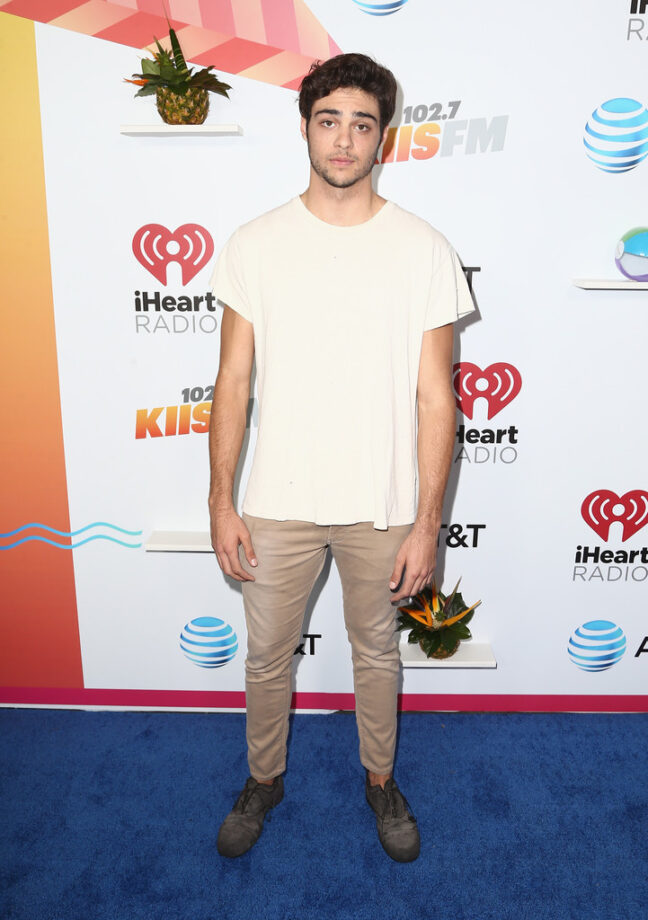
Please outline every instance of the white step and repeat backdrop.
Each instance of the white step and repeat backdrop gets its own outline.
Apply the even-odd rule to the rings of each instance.
[[[624,708],[613,699],[646,693],[648,671],[648,509],[645,412],[648,291],[578,289],[572,279],[623,279],[613,261],[617,242],[628,229],[648,225],[648,40],[648,16],[639,3],[546,2],[541,6],[403,0],[390,15],[376,15],[386,4],[341,0],[308,0],[308,7],[343,50],[369,53],[395,71],[401,90],[388,148],[375,172],[378,192],[427,219],[451,240],[468,271],[479,315],[458,328],[456,361],[457,435],[442,532],[439,573],[447,589],[461,576],[465,598],[483,602],[471,623],[475,640],[491,643],[497,669],[406,669],[402,705],[424,708],[534,708],[589,708]],[[193,704],[218,707],[243,705],[245,629],[240,587],[224,578],[211,554],[146,552],[142,546],[153,531],[207,531],[209,399],[218,368],[221,309],[207,288],[215,256],[235,227],[304,190],[309,178],[295,91],[228,74],[232,101],[214,97],[208,123],[239,122],[242,137],[134,137],[120,134],[120,124],[158,123],[152,99],[136,99],[121,78],[140,68],[137,50],[47,25],[37,25],[36,32],[55,313],[71,529],[102,521],[104,536],[73,549],[85,688],[160,691],[160,706],[182,701],[161,691],[204,691]],[[303,644],[295,656],[298,703],[311,708],[336,708],[353,687],[338,573],[329,560],[308,605]],[[181,649],[180,634],[193,620],[198,634],[210,620],[217,617],[236,638],[222,667],[200,667]],[[235,494],[240,509],[256,439],[255,391]]]

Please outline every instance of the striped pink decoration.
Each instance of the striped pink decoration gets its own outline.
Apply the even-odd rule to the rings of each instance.
[[[218,72],[237,74],[280,86],[296,88],[315,59],[325,60],[341,51],[308,7],[305,0],[166,0],[172,26],[177,32],[188,60],[199,65],[214,64]],[[4,12],[141,49],[150,46],[154,35],[162,40],[168,33],[162,0],[84,0],[0,0],[0,9]]]

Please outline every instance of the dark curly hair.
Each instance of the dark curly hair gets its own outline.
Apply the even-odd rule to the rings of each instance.
[[[314,103],[340,88],[357,88],[375,97],[379,105],[381,133],[390,122],[395,112],[397,84],[391,71],[375,62],[372,58],[360,53],[339,54],[325,62],[315,61],[301,83],[299,97],[299,111],[308,124]]]

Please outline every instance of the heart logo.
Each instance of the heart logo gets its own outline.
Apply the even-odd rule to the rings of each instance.
[[[464,415],[472,420],[475,399],[485,397],[488,407],[488,420],[492,418],[514,399],[520,391],[522,383],[520,372],[511,364],[501,362],[492,364],[483,370],[473,363],[461,362],[453,365],[453,384],[457,406]]]
[[[601,489],[590,493],[584,500],[581,507],[581,513],[584,520],[597,534],[602,539],[607,542],[611,524],[616,521],[623,522],[623,532],[622,541],[625,542],[648,523],[648,492],[644,490],[636,490],[630,491],[621,496],[609,490]]]
[[[196,224],[184,224],[172,232],[161,224],[148,224],[141,227],[135,234],[132,241],[132,250],[139,263],[145,268],[163,285],[167,285],[167,267],[170,262],[177,262],[181,267],[183,285],[187,285],[212,257],[214,250],[214,244],[211,236],[205,228]]]

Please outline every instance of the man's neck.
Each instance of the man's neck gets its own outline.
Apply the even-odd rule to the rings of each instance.
[[[385,199],[375,193],[370,182],[361,181],[348,188],[335,188],[324,181],[316,174],[312,173],[308,189],[300,196],[303,203],[312,214],[324,222],[339,226],[351,226],[363,223],[371,219],[385,205]]]

